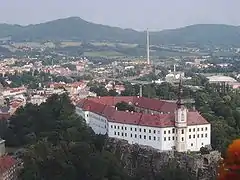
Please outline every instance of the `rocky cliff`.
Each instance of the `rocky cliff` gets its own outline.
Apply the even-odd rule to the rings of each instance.
[[[118,157],[120,158],[123,166],[125,168],[129,175],[134,176],[134,177],[139,176],[143,179],[155,180],[157,175],[164,171],[165,168],[174,169],[174,168],[183,170],[189,174],[196,177],[196,179],[203,180],[208,180],[215,179],[216,175],[216,171],[218,163],[221,158],[221,154],[216,151],[211,151],[205,154],[188,152],[190,153],[165,152],[159,152],[156,150],[148,147],[144,147],[136,145],[130,145],[125,141],[113,139],[109,139],[105,147],[108,150],[114,153]]]

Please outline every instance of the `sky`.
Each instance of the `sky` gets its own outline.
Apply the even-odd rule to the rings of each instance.
[[[132,28],[138,30],[143,30],[147,28],[151,30],[156,30],[169,29],[181,27],[194,24],[207,24],[211,23],[216,24],[240,25],[240,0],[0,0],[0,23],[20,24],[22,25],[35,24],[66,17],[77,16],[85,20],[96,23],[126,28]]]

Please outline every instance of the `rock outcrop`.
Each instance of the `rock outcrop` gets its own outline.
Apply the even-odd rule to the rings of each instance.
[[[178,153],[173,151],[169,152],[160,152],[155,149],[149,147],[145,147],[137,145],[129,145],[126,141],[113,139],[111,137],[106,144],[105,148],[115,154],[121,161],[123,166],[127,170],[128,174],[135,177],[140,173],[144,174],[144,176],[147,176],[147,179],[154,180],[157,174],[161,173],[167,167],[175,168],[179,168],[196,177],[196,179],[203,180],[210,180],[216,177],[218,163],[221,158],[221,153],[216,151],[210,151],[207,153],[202,154],[200,153],[194,153],[190,152],[186,153]]]

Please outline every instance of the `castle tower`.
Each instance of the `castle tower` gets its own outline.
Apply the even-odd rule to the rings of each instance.
[[[184,105],[184,104],[182,100],[183,89],[182,82],[182,78],[180,75],[179,90],[179,91],[177,103],[177,107],[175,113],[175,120],[176,138],[175,143],[176,151],[179,152],[186,152],[187,150],[187,114],[188,110],[187,109]]]

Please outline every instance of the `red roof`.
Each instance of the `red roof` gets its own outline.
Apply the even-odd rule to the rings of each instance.
[[[0,173],[2,174],[7,171],[18,162],[13,158],[10,156],[2,156],[4,157],[0,157]]]
[[[209,122],[202,116],[201,115],[199,112],[195,111],[191,112],[188,112],[187,117],[187,119],[188,125],[192,126],[190,125],[197,125],[202,124],[200,125],[209,124]]]
[[[120,102],[124,102],[131,103],[138,107],[142,108],[146,108],[154,111],[165,112],[174,112],[174,111],[176,108],[176,103],[162,100],[159,100],[142,97],[128,96],[119,96],[115,97],[109,96],[104,96],[106,97],[90,98],[90,99],[96,102],[101,103],[107,105],[114,106],[118,103]]]
[[[5,121],[3,120],[7,120],[11,117],[10,113],[0,113],[0,120]]]
[[[175,117],[174,113],[176,106],[174,102],[162,101],[157,102],[158,100],[151,99],[139,97],[99,97],[97,98],[82,99],[78,102],[77,106],[81,108],[86,111],[90,111],[103,116],[107,118],[109,122],[113,122],[117,123],[137,125],[155,127],[174,127],[174,117]],[[131,102],[135,104],[138,103],[143,107],[147,109],[153,109],[155,104],[155,106],[159,107],[154,109],[157,111],[164,112],[171,112],[167,114],[146,114],[134,112],[117,111],[114,106],[117,103],[122,101],[127,102]],[[187,117],[187,125],[196,125],[209,124],[206,119],[205,119],[196,111],[192,112],[188,112]]]

